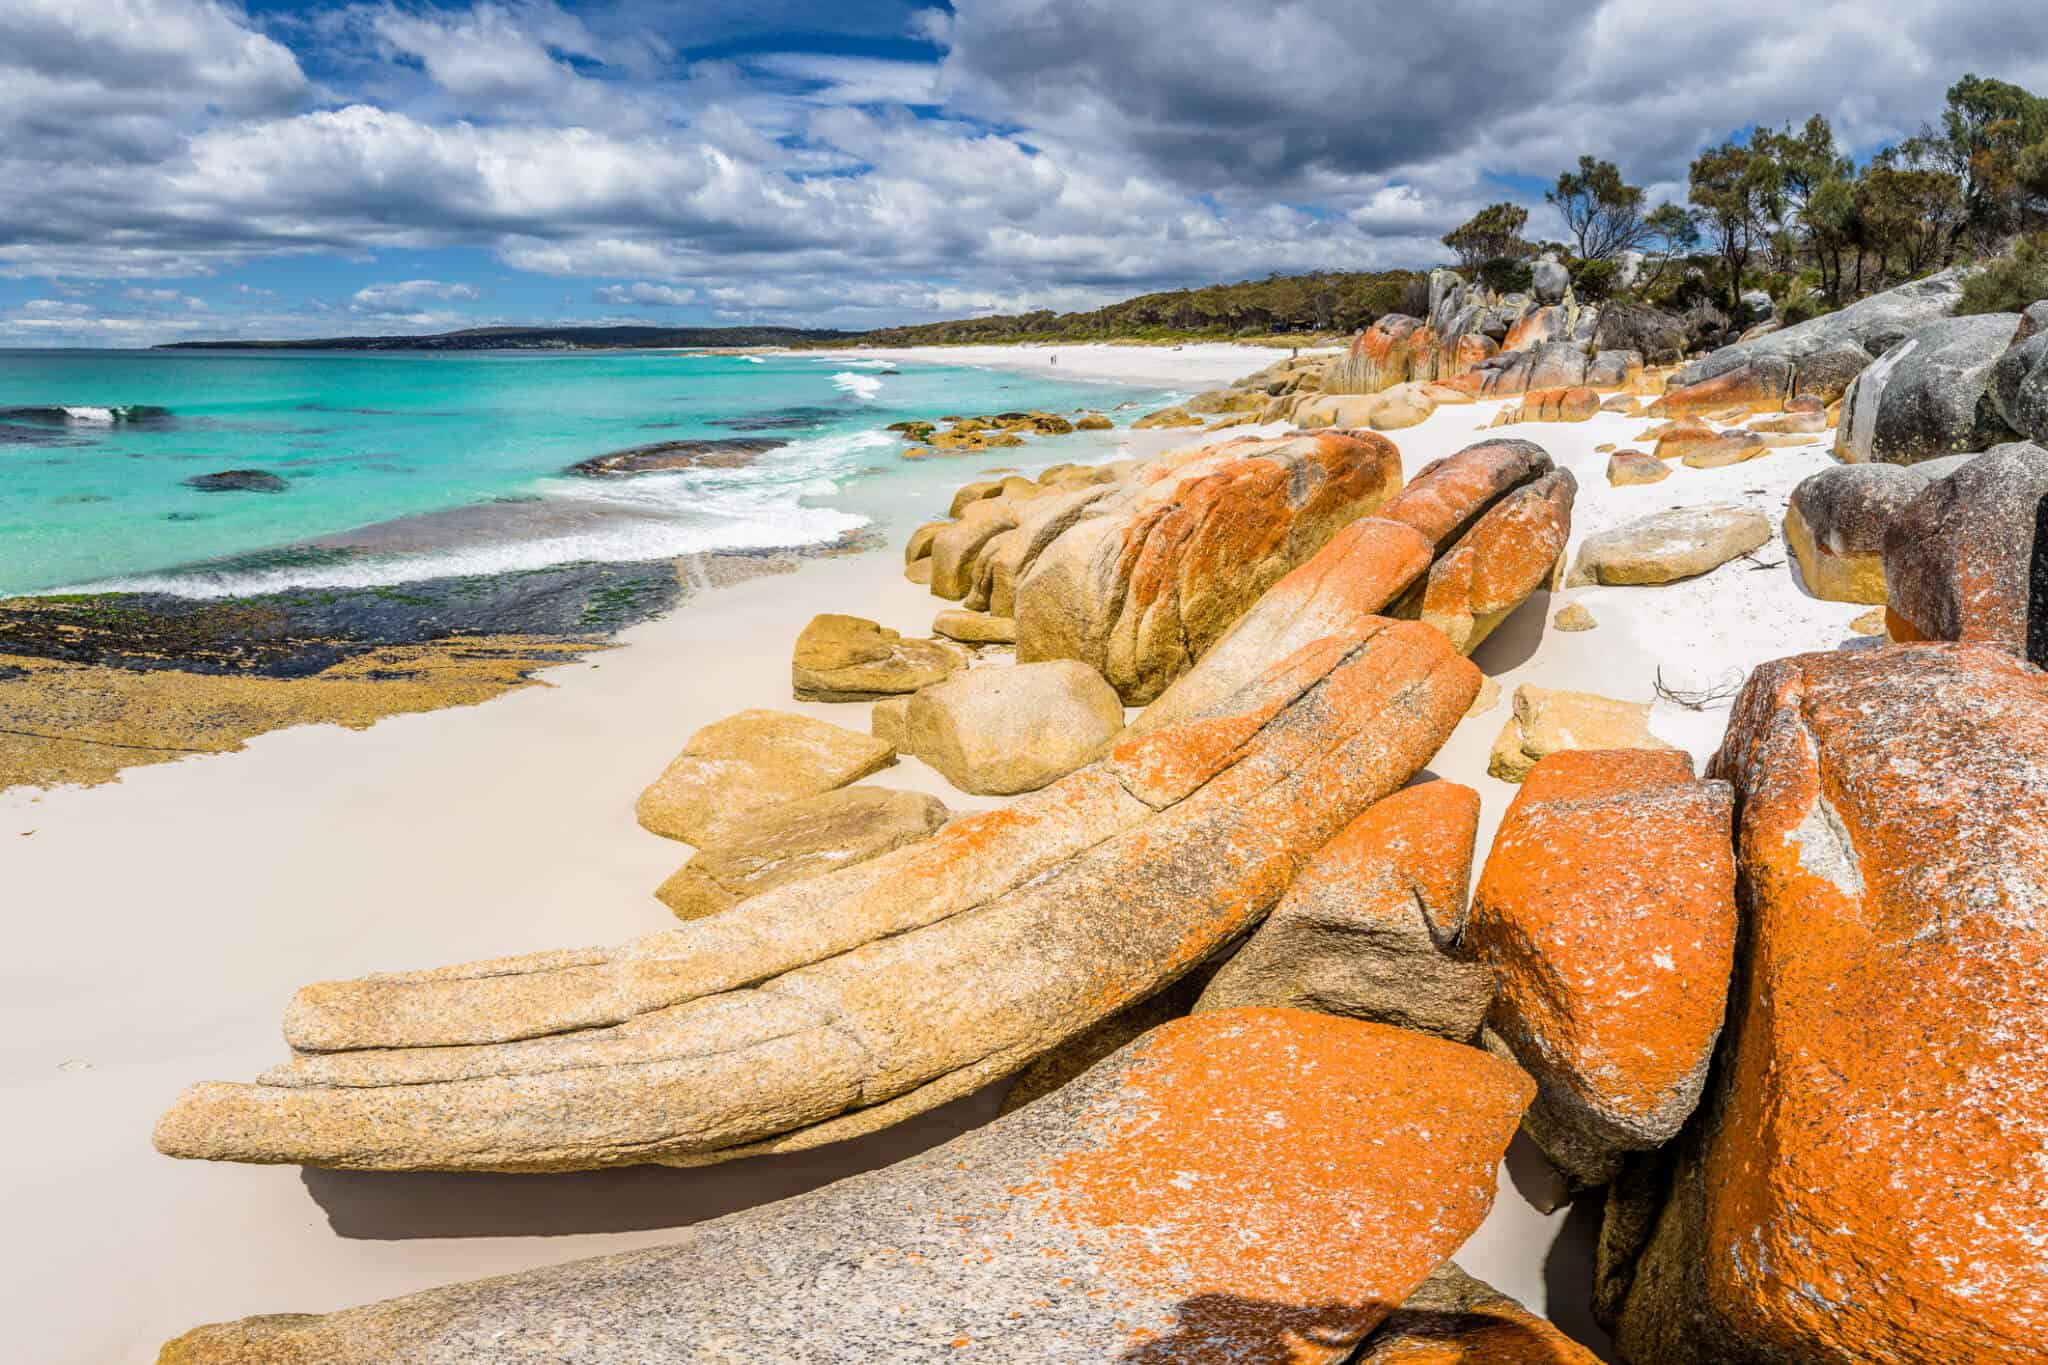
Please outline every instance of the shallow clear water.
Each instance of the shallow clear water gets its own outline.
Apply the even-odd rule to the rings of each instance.
[[[1028,447],[960,459],[901,461],[901,439],[880,429],[892,421],[1020,409],[1102,409],[1123,422],[1171,396],[1156,391],[965,367],[893,366],[825,354],[739,358],[664,352],[404,354],[0,350],[0,594],[71,588],[149,588],[208,596],[293,586],[370,584],[588,560],[643,560],[706,550],[820,543],[865,523],[929,516],[933,495],[1001,462],[1022,467],[1114,455],[1115,433],[1036,439]],[[660,441],[738,436],[789,440],[747,467],[594,479],[563,475],[564,467],[597,454]],[[224,470],[262,470],[285,480],[284,492],[203,492],[184,481]]]

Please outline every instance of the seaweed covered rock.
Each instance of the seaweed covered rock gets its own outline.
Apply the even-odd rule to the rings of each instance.
[[[1298,1365],[1337,1365],[1477,1228],[1493,1202],[1497,1164],[1531,1091],[1526,1077],[1481,1051],[1390,1028],[1290,1010],[1233,1010],[1165,1024],[1036,1103],[907,1161],[691,1228],[673,1245],[568,1263],[328,1314],[261,1317],[196,1329],[164,1348],[177,1365],[237,1365],[258,1360],[373,1365],[402,1361],[487,1365],[523,1358],[631,1365],[660,1360],[890,1361],[900,1365],[960,1361],[1153,1360],[1202,1365],[1285,1359]]]
[[[1725,782],[1696,781],[1683,751],[1564,751],[1552,753],[1530,771],[1501,825],[1475,892],[1464,947],[1491,968],[1497,989],[1488,1032],[1537,1082],[1538,1096],[1524,1127],[1547,1155],[1581,1187],[1598,1186],[1613,1177],[1624,1153],[1652,1149],[1672,1138],[1697,1104],[1722,1023],[1736,932],[1731,791]]]
[[[1197,1012],[1253,1005],[1294,1007],[1413,1029],[1463,1043],[1474,1040],[1494,992],[1489,968],[1456,955],[1463,930],[1480,801],[1472,789],[1448,782],[1428,782],[1404,790],[1372,806],[1312,858],[1266,922],[1214,976],[1195,1007]]]
[[[189,1088],[157,1125],[157,1147],[171,1156],[367,1169],[556,1170],[647,1163],[692,1165],[762,1152],[798,1150],[885,1127],[999,1080],[1174,980],[1264,918],[1304,862],[1366,808],[1404,786],[1438,750],[1478,691],[1479,673],[1436,632],[1417,623],[1377,621],[1371,631],[1302,648],[1196,719],[1120,743],[1099,761],[1002,809],[953,821],[929,837],[847,869],[775,889],[721,913],[615,947],[571,950],[312,985],[293,998],[284,1028],[294,1055],[253,1085],[211,1082]],[[745,770],[727,768],[727,788],[752,795]]]
[[[2037,671],[2002,650],[1972,645],[1924,645],[1802,655],[1761,665],[1745,685],[1709,774],[1735,786],[1745,939],[1721,1066],[1668,1170],[1645,1171],[1631,1197],[1612,1200],[1602,1241],[1601,1296],[1625,1360],[1680,1365],[2037,1360],[2048,1333],[2048,1170],[2048,998],[2039,987],[2048,963],[2048,787],[2048,693]]]

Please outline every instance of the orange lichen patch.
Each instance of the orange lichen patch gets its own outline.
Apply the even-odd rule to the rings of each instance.
[[[1445,381],[1463,375],[1481,363],[1499,353],[1499,345],[1489,337],[1478,333],[1469,333],[1459,337],[1453,352],[1452,369]]]
[[[1741,1030],[1697,1176],[1704,1193],[1704,1287],[1713,1315],[1758,1352],[1893,1362],[2038,1360],[2048,1328],[2048,994],[2048,692],[2038,671],[1996,647],[1922,645],[1779,659],[1751,674],[1710,771],[1733,782],[1741,798],[1740,857],[1749,896],[1749,969],[1732,1009]]]
[[[1506,616],[1549,578],[1568,541],[1576,483],[1568,471],[1551,471],[1496,502],[1431,570],[1420,598],[1419,618],[1442,631],[1463,654],[1473,651]]]
[[[1591,388],[1580,386],[1531,389],[1525,392],[1519,420],[1551,422],[1580,422],[1588,420],[1600,410],[1600,396]]]
[[[1712,412],[1733,407],[1750,412],[1771,412],[1783,410],[1790,393],[1793,370],[1790,364],[1747,364],[1719,376],[1691,385],[1667,388],[1649,410],[1651,415],[1674,417]]]
[[[1654,430],[1655,445],[1652,452],[1661,460],[1681,459],[1695,450],[1710,447],[1721,439],[1721,434],[1706,422],[1690,419],[1681,419]],[[1652,433],[1645,432],[1644,439],[1651,439]]]
[[[1255,1342],[1271,1350],[1283,1330],[1294,1333],[1289,1354],[1262,1358],[1308,1362],[1339,1361],[1478,1227],[1492,1203],[1496,1166],[1534,1089],[1517,1069],[1474,1049],[1387,1027],[1291,1010],[1225,1010],[1173,1022],[1135,1046],[1120,1108],[1097,1146],[1062,1157],[1049,1168],[1045,1213],[1100,1248],[1104,1267],[1121,1281],[1180,1301],[1178,1336],[1190,1344],[1181,1361],[1239,1361]]]
[[[1457,783],[1432,781],[1409,787],[1371,806],[1323,848],[1290,889],[1290,897],[1316,896],[1326,890],[1383,888],[1395,894],[1345,896],[1364,918],[1406,922],[1419,906],[1434,937],[1448,943],[1463,930],[1480,803],[1475,790]]]
[[[1420,469],[1408,485],[1378,509],[1379,517],[1412,526],[1432,541],[1439,551],[1445,549],[1508,491],[1551,470],[1551,460],[1539,445],[1523,440],[1497,439],[1478,443]]]
[[[1533,309],[1525,314],[1512,325],[1500,347],[1501,352],[1513,352],[1525,350],[1544,342],[1562,339],[1568,324],[1567,311],[1562,306],[1552,305]]]
[[[1723,1016],[1736,928],[1731,794],[1724,783],[1694,781],[1686,753],[1596,749],[1555,753],[1533,767],[1504,820],[1480,879],[1466,936],[1467,947],[1495,967],[1498,995],[1489,1023],[1546,1088],[1559,1087],[1574,1127],[1593,1127],[1602,1144],[1622,1148],[1651,1147],[1674,1134],[1696,1103]]]

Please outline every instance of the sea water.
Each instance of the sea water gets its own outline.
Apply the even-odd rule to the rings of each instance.
[[[206,597],[303,586],[359,586],[595,560],[640,561],[709,550],[815,545],[872,523],[891,530],[942,511],[943,491],[991,468],[1114,458],[1118,432],[1032,439],[1025,448],[908,462],[889,422],[1026,409],[1105,411],[1121,424],[1178,395],[1027,372],[895,363],[823,352],[741,356],[670,352],[374,353],[0,350],[0,595],[63,590],[154,590]],[[566,467],[596,455],[662,441],[745,436],[788,442],[743,466],[605,478],[569,475]],[[200,491],[188,479],[230,470],[257,470],[284,480],[283,492]]]

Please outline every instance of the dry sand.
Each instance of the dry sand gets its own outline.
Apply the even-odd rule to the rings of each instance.
[[[846,354],[896,362],[966,365],[1037,372],[1056,371],[1061,377],[1084,378],[1187,391],[1225,385],[1290,354],[1288,349],[1225,342],[1211,343],[1193,342],[1177,345],[1090,343],[1078,344],[1053,343],[1004,346],[980,345],[894,349],[860,349]]]
[[[255,737],[244,752],[132,770],[107,787],[0,794],[0,860],[15,939],[0,996],[7,1112],[4,1169],[11,1355],[31,1361],[150,1361],[162,1340],[198,1323],[260,1312],[323,1311],[438,1284],[664,1241],[672,1228],[792,1193],[939,1141],[993,1115],[989,1092],[857,1144],[694,1171],[647,1169],[561,1176],[350,1175],[169,1161],[149,1147],[153,1119],[183,1084],[202,1078],[248,1078],[283,1055],[278,1022],[288,993],[306,981],[626,938],[673,922],[650,893],[686,853],[633,824],[631,801],[695,727],[746,706],[784,706],[864,729],[867,708],[789,702],[789,644],[813,612],[843,609],[922,635],[939,603],[903,579],[895,547],[721,589],[625,634],[618,650],[543,674],[546,683],[470,708],[394,717],[361,732],[314,725]],[[1486,754],[1518,680],[1647,700],[1657,666],[1674,686],[1704,686],[1790,651],[1838,646],[1863,608],[1806,599],[1788,567],[1736,563],[1694,582],[1660,588],[1578,590],[1528,603],[1476,656],[1504,685],[1501,705],[1461,726],[1431,771],[1478,787],[1484,799],[1483,851],[1514,789],[1485,775]],[[1575,537],[1682,502],[1749,500],[1778,521],[1790,487],[1829,460],[1820,444],[1714,472],[1679,468],[1660,485],[1609,489],[1595,444],[1631,441],[1649,422],[1604,415],[1588,423],[1507,428],[1542,443],[1581,479]],[[1493,1214],[1458,1259],[1471,1271],[1574,1329],[1585,1326],[1583,1283],[1598,1207],[1542,1215],[1517,1188],[1541,1194],[1542,1168],[1515,1152]],[[1421,427],[1394,434],[1408,470],[1476,440],[1499,404],[1442,409]],[[1726,717],[1659,705],[1652,729],[1704,758]],[[959,810],[992,804],[960,796],[912,759],[871,780],[935,792]],[[1567,599],[1585,603],[1600,627],[1576,635],[1549,629],[1548,618]],[[1271,357],[1261,351],[1192,378],[1190,384],[1227,380]]]

